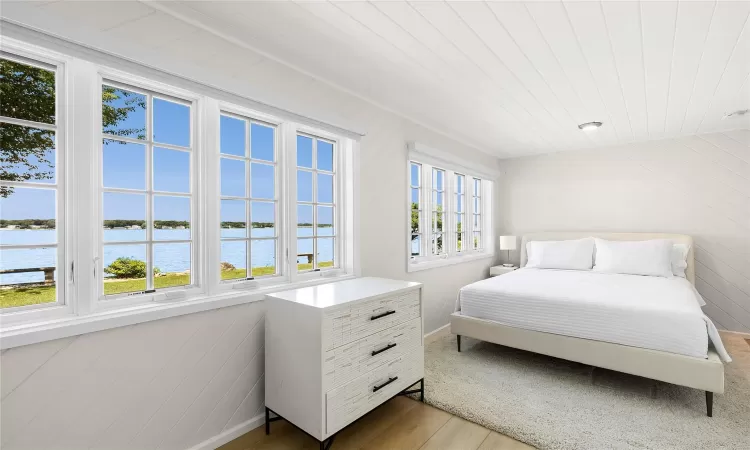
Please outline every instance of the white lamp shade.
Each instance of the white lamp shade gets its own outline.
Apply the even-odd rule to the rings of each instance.
[[[517,247],[517,236],[500,236],[499,239],[500,246],[500,250],[515,250]]]

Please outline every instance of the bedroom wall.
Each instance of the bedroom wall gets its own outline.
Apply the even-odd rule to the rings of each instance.
[[[575,151],[503,161],[504,176],[499,207],[503,212],[502,225],[504,232],[520,235],[527,232],[559,230],[582,230],[668,232],[692,235],[695,241],[696,287],[708,303],[704,310],[721,329],[750,333],[750,130],[728,132],[600,149]]]
[[[263,307],[262,301],[229,308],[151,322],[6,350],[0,355],[1,409],[0,447],[7,450],[47,448],[178,449],[224,441],[257,426],[263,400]],[[37,13],[23,16],[24,10],[5,9],[3,15],[16,10],[14,18],[57,35],[107,48],[126,58],[326,122],[365,132],[360,153],[360,224],[362,274],[424,282],[425,331],[431,331],[447,323],[459,287],[487,276],[492,259],[407,274],[405,237],[409,220],[405,209],[407,141],[414,140],[490,167],[498,167],[497,159],[262,56],[167,17],[161,27],[137,27],[134,40],[121,38],[134,21],[118,28],[115,40],[89,23],[76,22],[77,15],[64,20]],[[80,56],[92,53],[3,23],[2,34]],[[152,72],[125,60],[116,62],[119,69],[149,76]],[[147,20],[161,20],[156,13]],[[175,80],[153,76],[169,83]]]

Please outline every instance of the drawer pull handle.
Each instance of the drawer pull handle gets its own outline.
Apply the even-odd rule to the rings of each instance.
[[[376,392],[381,389],[398,379],[397,375],[396,377],[389,378],[389,380],[379,386],[374,386],[373,388],[373,392]]]
[[[377,315],[371,316],[371,320],[376,320],[389,315],[394,314],[397,312],[395,310],[391,310]]]
[[[398,344],[394,343],[388,345],[383,348],[378,350],[372,351],[371,356],[375,356],[390,349],[394,347]]]

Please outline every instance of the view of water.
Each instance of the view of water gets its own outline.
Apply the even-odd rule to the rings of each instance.
[[[0,270],[20,268],[55,267],[56,248],[37,248],[31,249],[3,250],[0,256]],[[154,266],[159,268],[162,272],[182,272],[190,269],[190,243],[156,243],[154,247]],[[54,242],[56,238],[56,230],[0,230],[0,241],[4,244],[34,244]],[[104,245],[103,268],[107,266],[119,257],[129,257],[145,261],[146,255],[146,246],[142,244],[131,244],[127,245]],[[251,262],[253,267],[275,266],[276,260],[274,240],[256,240],[251,243]],[[244,242],[230,241],[223,241],[221,245],[221,261],[229,263],[238,268],[246,268],[247,251]],[[105,242],[123,242],[145,239],[146,231],[117,229],[104,231]],[[8,284],[43,281],[44,277],[42,272],[10,274],[0,275],[0,284]],[[318,238],[318,261],[332,261],[334,250],[333,238]],[[298,254],[313,253],[313,239],[306,239],[302,237],[312,235],[312,228],[298,228]],[[190,230],[154,230],[154,240],[172,239],[181,240],[190,239]],[[252,237],[273,237],[274,228],[257,228],[252,230]],[[221,229],[221,237],[244,237],[245,229]],[[318,235],[332,235],[332,228],[319,228]],[[298,262],[307,263],[307,256],[298,257]]]

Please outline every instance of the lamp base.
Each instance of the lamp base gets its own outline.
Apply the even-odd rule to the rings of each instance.
[[[514,267],[514,264],[510,263],[504,263],[503,265],[502,263],[503,267]]]

